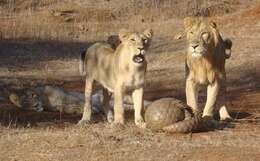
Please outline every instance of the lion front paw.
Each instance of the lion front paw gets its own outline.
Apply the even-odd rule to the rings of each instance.
[[[114,118],[114,122],[112,123],[118,124],[122,124],[122,126],[125,122],[124,116],[122,115],[117,115],[115,114]]]
[[[144,118],[139,118],[141,119],[136,119],[135,122],[136,126],[140,128],[146,128],[146,124],[144,120],[142,119]]]
[[[114,129],[118,129],[116,130],[120,129],[121,130],[125,128],[124,124],[119,122],[115,122],[115,121],[111,123],[111,127]]]
[[[76,124],[81,127],[85,127],[85,126],[90,124],[92,122],[90,120],[86,120],[82,119]]]

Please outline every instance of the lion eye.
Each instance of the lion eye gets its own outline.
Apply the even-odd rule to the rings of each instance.
[[[209,34],[207,33],[202,33],[202,38],[205,42],[206,41],[209,39]]]
[[[192,30],[191,32],[190,30],[190,34],[193,34]]]
[[[130,40],[134,42],[136,40],[133,38]]]

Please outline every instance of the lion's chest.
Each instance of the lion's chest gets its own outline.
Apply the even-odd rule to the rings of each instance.
[[[199,67],[198,67],[196,71],[193,71],[193,77],[196,81],[197,82],[200,84],[206,84],[208,81],[207,76],[207,72],[205,68]]]
[[[211,64],[205,61],[203,62],[193,62],[190,67],[190,75],[191,79],[192,79],[196,82],[200,84],[206,84],[214,82],[215,77],[215,73],[216,74],[212,68]]]
[[[143,86],[144,86],[145,72],[144,70],[140,71],[137,71],[139,72],[133,71],[129,71],[129,73],[128,74],[124,76],[124,83],[125,89],[126,91],[130,91],[135,89],[140,88]]]

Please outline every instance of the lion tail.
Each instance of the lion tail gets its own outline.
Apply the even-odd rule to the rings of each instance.
[[[228,38],[224,40],[225,52],[225,58],[228,59],[231,57],[231,49],[233,44],[231,39]]]
[[[86,76],[85,64],[85,60],[86,54],[88,52],[85,51],[80,54],[79,67],[79,72],[81,76]]]
[[[202,113],[200,112],[195,112],[193,117],[192,117],[188,119],[186,119],[182,121],[180,121],[171,125],[167,126],[163,128],[163,131],[171,133],[188,133],[193,131],[197,131],[197,129],[201,123],[202,117]]]

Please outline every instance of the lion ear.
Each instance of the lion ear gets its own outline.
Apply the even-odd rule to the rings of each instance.
[[[184,27],[186,31],[190,29],[194,24],[196,21],[194,17],[186,17],[184,20]]]
[[[211,27],[216,28],[217,28],[217,26],[215,22],[214,21],[210,21],[210,23],[209,23]]]
[[[145,31],[144,29],[143,35],[147,37],[149,39],[151,39],[153,35],[153,30],[151,29],[146,29]]]
[[[20,104],[19,97],[17,94],[12,93],[9,95],[9,99],[15,106],[16,104],[16,106],[21,108],[23,106]]]
[[[124,41],[127,40],[130,33],[129,31],[125,29],[121,29],[119,32],[119,37],[120,41]]]

